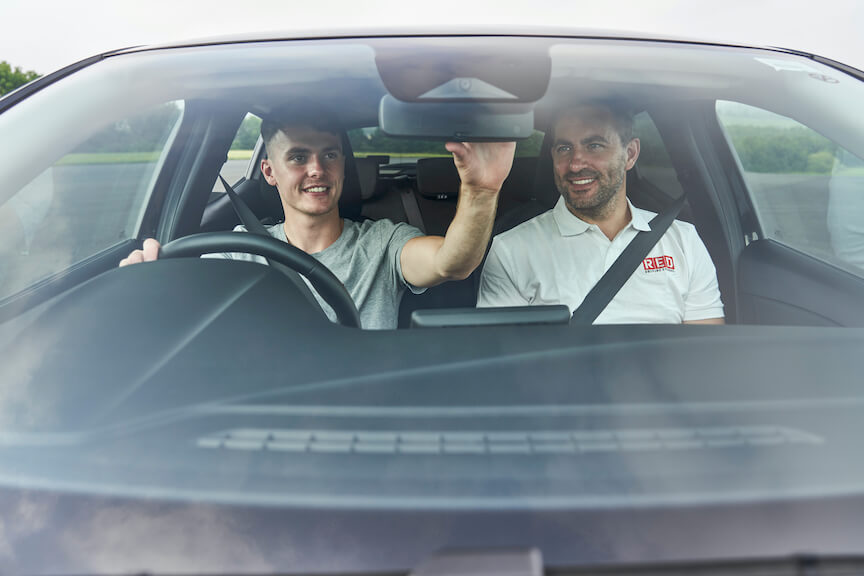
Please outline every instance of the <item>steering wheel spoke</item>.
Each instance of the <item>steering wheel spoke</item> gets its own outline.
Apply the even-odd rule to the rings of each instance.
[[[291,245],[274,238],[248,233],[222,232],[196,234],[180,238],[163,245],[160,251],[160,258],[200,257],[203,253],[236,252],[258,255],[277,262],[293,270],[307,278],[317,292],[333,309],[340,324],[352,327],[361,327],[359,313],[350,295],[341,282],[329,269],[307,253]]]

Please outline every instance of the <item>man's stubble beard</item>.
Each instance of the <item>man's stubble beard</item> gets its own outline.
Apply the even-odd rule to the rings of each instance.
[[[621,188],[626,177],[626,155],[621,161],[604,174],[591,171],[598,176],[598,190],[596,196],[587,202],[579,202],[566,192],[562,192],[562,187],[558,185],[558,190],[570,211],[578,216],[583,216],[593,221],[601,220],[613,212],[617,205],[617,193]],[[566,179],[570,174],[569,172],[564,178]],[[581,171],[576,175],[583,175]]]

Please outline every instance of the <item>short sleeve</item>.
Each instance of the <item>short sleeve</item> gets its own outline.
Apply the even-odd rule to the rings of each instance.
[[[724,317],[724,309],[718,285],[715,267],[705,246],[695,229],[690,226],[687,236],[687,245],[689,268],[689,288],[685,297],[684,322]]]
[[[401,265],[401,252],[407,242],[415,237],[419,237],[424,235],[422,231],[415,227],[405,223],[395,223],[388,244],[388,259],[392,264],[396,279],[400,286],[406,287],[412,292],[416,294],[421,294],[425,292],[426,288],[415,287],[407,282],[403,275]]]
[[[506,252],[499,239],[494,238],[481,275],[480,286],[478,296],[477,307],[489,307],[526,306],[530,304],[520,292],[511,276],[512,268],[507,266],[504,261]]]

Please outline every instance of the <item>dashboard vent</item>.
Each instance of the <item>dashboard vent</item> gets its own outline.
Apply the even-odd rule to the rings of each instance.
[[[521,431],[512,432],[490,431],[345,431],[258,429],[246,428],[223,431],[207,435],[196,441],[200,448],[233,450],[331,454],[377,454],[456,455],[498,454],[517,455],[574,454],[698,450],[743,447],[763,447],[787,445],[818,445],[824,442],[823,438],[801,431],[784,427],[755,426],[751,427],[709,427],[703,428],[570,431]]]

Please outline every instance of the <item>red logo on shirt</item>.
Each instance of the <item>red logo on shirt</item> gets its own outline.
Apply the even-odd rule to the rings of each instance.
[[[643,260],[643,269],[647,272],[655,272],[663,270],[675,270],[674,261],[672,257],[663,255],[665,256],[650,257]]]

